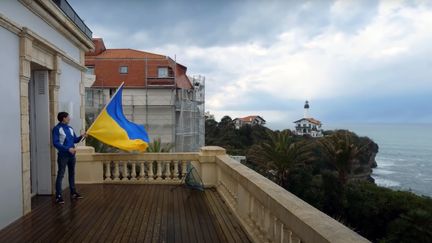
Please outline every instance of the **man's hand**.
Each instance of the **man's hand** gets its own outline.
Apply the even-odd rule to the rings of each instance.
[[[80,135],[84,138],[88,137],[87,136],[87,133],[83,133]]]
[[[74,148],[69,148],[69,152],[74,155],[76,153],[76,149]]]

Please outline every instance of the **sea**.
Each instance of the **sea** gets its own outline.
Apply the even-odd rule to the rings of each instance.
[[[367,136],[379,145],[379,151],[376,157],[376,161],[379,166],[373,170],[372,176],[375,180],[375,183],[381,186],[399,190],[411,191],[416,194],[432,197],[432,124],[331,124],[322,128],[326,130],[339,129],[346,129],[354,132],[360,136]]]

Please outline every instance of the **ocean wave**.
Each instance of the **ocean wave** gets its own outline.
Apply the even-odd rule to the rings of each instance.
[[[407,160],[406,158],[394,157],[389,157],[377,156],[377,160],[389,161],[396,162],[402,162]]]
[[[393,174],[396,172],[394,171],[388,170],[377,168],[378,169],[373,169],[373,171],[372,175],[388,175]]]
[[[376,159],[377,165],[377,167],[381,167],[383,166],[385,167],[390,166],[394,166],[395,164],[395,162],[394,161],[386,160]]]
[[[399,182],[387,179],[380,178],[378,177],[374,177],[375,181],[376,184],[380,186],[393,188],[398,187],[402,186],[401,185]]]

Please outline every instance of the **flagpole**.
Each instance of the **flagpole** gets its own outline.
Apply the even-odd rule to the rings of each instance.
[[[123,86],[124,86],[124,82],[122,82],[114,94],[115,95],[112,95],[109,101],[110,102],[107,102],[102,110],[102,111],[109,105],[112,100]],[[100,112],[89,128],[86,131],[86,133],[92,128],[95,122],[100,116],[102,112]],[[81,142],[86,138],[84,137],[79,141]]]

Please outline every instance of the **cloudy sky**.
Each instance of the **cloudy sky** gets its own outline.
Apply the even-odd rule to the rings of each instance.
[[[325,124],[361,123],[365,122],[402,123],[432,123],[432,1],[348,1],[287,1],[251,1],[233,0],[229,1],[179,0],[165,1],[149,0],[145,1],[69,0],[69,2],[92,30],[95,36],[104,38],[107,48],[132,48],[177,57],[177,61],[187,66],[189,74],[200,74],[206,76],[206,109],[220,118],[224,115],[235,117],[257,114],[263,116],[271,128],[292,128],[292,121],[302,117],[304,100],[309,100],[311,104],[310,114]]]

